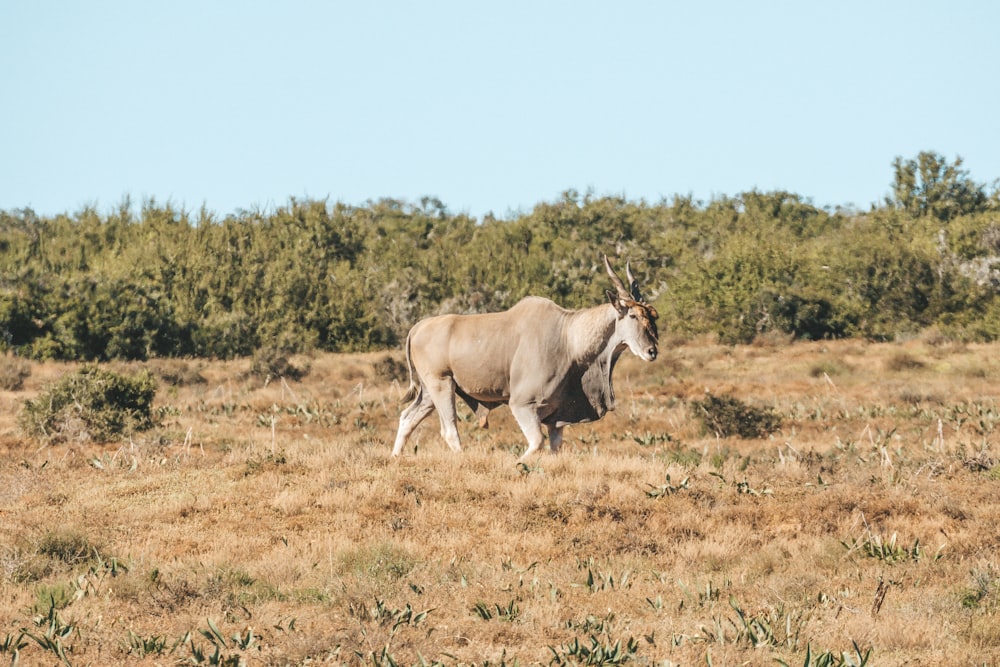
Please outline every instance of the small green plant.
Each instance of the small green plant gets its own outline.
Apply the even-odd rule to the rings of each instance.
[[[0,638],[0,654],[7,654],[11,656],[11,665],[18,665],[20,650],[30,644],[25,638],[27,633],[23,630],[17,634],[9,633]]]
[[[405,625],[419,626],[425,619],[432,609],[425,610],[421,612],[415,612],[408,602],[404,608],[389,608],[383,600],[376,600],[375,606],[370,609],[368,613],[371,620],[381,625],[391,625],[394,630]]]
[[[782,420],[778,414],[770,409],[752,406],[733,396],[717,396],[708,394],[704,400],[691,401],[691,409],[694,415],[702,421],[706,430],[718,437],[738,436],[745,439],[764,438],[780,429]]]
[[[673,463],[685,467],[697,467],[703,460],[703,453],[693,448],[684,446],[681,442],[674,441],[669,449],[661,448],[656,454],[657,458],[662,459],[665,464]]]
[[[67,607],[76,600],[69,584],[57,583],[51,585],[43,584],[38,587],[35,592],[36,602],[34,606],[34,611],[41,613],[47,609],[53,608],[59,610]]]
[[[236,632],[228,642],[211,619],[207,619],[208,629],[199,629],[199,633],[208,641],[211,648],[204,648],[193,641],[190,631],[183,636],[178,645],[188,644],[191,653],[188,663],[196,665],[208,665],[224,667],[244,667],[247,663],[244,653],[251,650],[260,648],[256,637],[251,628],[247,627],[244,633]]]
[[[368,650],[355,650],[354,654],[358,658],[374,665],[388,665],[393,666],[397,664],[390,652],[392,641],[399,630],[404,627],[417,627],[423,623],[432,609],[416,612],[408,602],[404,608],[391,608],[382,600],[376,600],[375,606],[351,605],[351,613],[361,622],[360,633],[367,645]]]
[[[520,667],[520,660],[515,657],[509,663],[506,654],[506,648],[504,648],[498,662],[495,663],[488,659],[485,660],[480,663],[471,663],[473,667]],[[428,663],[433,667],[442,664],[442,663],[435,662],[433,663]],[[421,664],[427,664],[425,661]]]
[[[541,464],[537,462],[531,465],[522,462],[518,462],[515,467],[519,474],[524,478],[525,478],[534,473],[539,473],[543,471]],[[512,453],[518,453],[515,447]]]
[[[736,630],[735,643],[745,642],[756,648],[766,646],[784,646],[795,649],[798,644],[799,634],[806,620],[801,613],[786,612],[783,605],[752,615],[746,613],[741,607],[735,597],[730,596],[730,605],[736,613],[738,622],[733,624]]]
[[[66,643],[75,634],[79,637],[79,631],[73,624],[64,622],[58,613],[56,600],[52,599],[45,615],[39,614],[33,619],[35,626],[41,631],[36,633],[22,629],[22,635],[31,639],[44,650],[51,652],[67,666],[72,667],[67,655],[67,651],[71,651],[72,647]]]
[[[473,606],[472,611],[484,621],[488,621],[496,618],[503,621],[512,622],[516,621],[520,616],[520,610],[515,599],[511,599],[509,603],[505,606],[495,603],[492,608],[484,602],[479,601]]]
[[[852,541],[842,541],[841,544],[847,549],[849,554],[857,551],[870,558],[876,559],[888,564],[892,564],[909,560],[918,561],[924,556],[925,552],[918,539],[915,539],[913,545],[909,547],[898,544],[897,536],[894,532],[889,539],[885,539],[880,535],[867,531],[864,535]],[[940,549],[934,557],[934,561],[940,557]]]
[[[773,494],[773,490],[769,487],[765,486],[760,489],[752,487],[747,479],[738,482],[734,480],[731,484],[735,489],[737,493],[741,495],[758,496],[768,496]],[[730,482],[723,474],[712,470],[709,475],[717,478],[725,485],[730,485]]]
[[[494,613],[492,609],[484,601],[477,601],[473,607],[472,612],[479,616],[482,620],[487,621],[492,620]],[[496,607],[498,612],[500,608],[497,603]]]
[[[577,564],[579,569],[586,569],[587,575],[585,586],[591,593],[603,590],[625,590],[632,587],[631,572],[626,569],[617,577],[611,573],[602,571],[594,568],[594,562],[592,558],[585,560],[578,560]]]
[[[634,434],[630,432],[625,434],[642,447],[648,447],[662,443],[669,443],[673,442],[673,438],[668,433],[655,433],[648,431],[640,434]]]
[[[416,560],[406,549],[390,542],[381,542],[376,544],[359,546],[342,554],[340,558],[341,569],[346,573],[350,573],[361,579],[379,582],[392,582],[397,581],[408,574],[416,564]]]
[[[705,607],[713,604],[720,599],[721,591],[709,580],[703,589],[699,589],[693,593],[684,583],[678,581],[678,585],[687,598],[693,603],[696,603],[698,607]],[[682,600],[681,609],[685,606]]]
[[[287,457],[283,449],[276,452],[269,451],[261,455],[253,455],[248,458],[246,462],[246,466],[243,474],[246,477],[269,470],[274,470],[287,463]]]
[[[613,643],[608,639],[603,641],[594,635],[589,635],[589,641],[582,642],[578,637],[557,647],[548,646],[553,655],[549,665],[564,666],[571,666],[585,665],[589,666],[620,665],[625,664],[637,657],[639,646],[638,640],[630,636],[623,645],[621,638]]]
[[[996,576],[991,567],[986,569],[976,569],[971,572],[973,586],[962,594],[961,601],[962,606],[967,609],[976,609],[987,599],[995,587],[995,582]]]
[[[154,635],[146,637],[139,636],[129,629],[128,636],[124,642],[124,646],[126,653],[140,658],[153,655],[161,655],[167,651],[168,641],[166,637],[159,635]]]
[[[857,643],[852,641],[853,654],[846,652],[835,654],[828,650],[814,655],[811,646],[807,644],[803,667],[866,667],[871,657],[873,650],[872,646],[862,652]],[[779,658],[775,658],[776,662],[784,667],[790,667],[788,663]]]
[[[126,376],[91,365],[63,377],[49,386],[36,398],[25,401],[19,420],[21,428],[27,435],[51,442],[78,441],[108,442],[134,431],[148,430],[153,427],[152,402],[156,392],[156,382],[148,372],[142,371],[133,376]]]
[[[773,492],[772,488],[766,487],[759,489],[752,487],[747,480],[743,480],[734,484],[736,490],[738,494],[742,494],[756,496],[771,495]]]
[[[589,615],[582,620],[576,620],[570,619],[565,624],[566,628],[572,631],[590,634],[595,633],[605,635],[609,635],[612,631],[616,617],[614,613],[610,611],[607,615],[600,617]]]
[[[650,488],[645,492],[648,498],[660,498],[673,495],[682,490],[689,488],[689,477],[686,477],[677,484],[672,484],[670,474],[665,475],[665,484],[657,486],[651,484],[647,484]]]

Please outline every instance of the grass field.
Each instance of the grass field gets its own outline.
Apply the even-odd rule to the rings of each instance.
[[[623,357],[615,376],[618,409],[598,423],[567,427],[563,452],[514,465],[525,442],[505,407],[493,413],[489,430],[480,430],[467,410],[460,428],[466,452],[456,456],[442,443],[433,415],[417,432],[401,460],[388,458],[406,380],[394,376],[386,354],[326,355],[292,360],[310,371],[299,381],[264,381],[246,374],[250,362],[155,361],[148,365],[161,379],[156,404],[160,425],[122,444],[45,444],[22,437],[15,417],[22,403],[74,366],[34,363],[22,389],[0,394],[0,665],[113,665],[500,664],[771,665],[975,665],[1000,663],[1000,346],[940,344],[927,340],[891,345],[851,341],[728,347],[705,343],[668,347],[652,365]],[[709,395],[734,397],[781,415],[781,429],[764,439],[723,438],[707,431],[691,405]]]

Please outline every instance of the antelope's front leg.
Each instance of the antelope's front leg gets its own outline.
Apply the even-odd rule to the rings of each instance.
[[[541,422],[534,407],[529,405],[517,405],[511,404],[511,411],[527,440],[528,446],[526,450],[518,460],[518,462],[523,462],[540,448],[543,441],[543,435],[541,427]]]
[[[558,453],[560,449],[563,439],[563,427],[548,426],[549,446],[551,453]]]

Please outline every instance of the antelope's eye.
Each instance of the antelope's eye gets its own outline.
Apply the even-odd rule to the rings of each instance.
[[[637,319],[637,317],[634,313],[630,313],[629,316],[632,319]]]

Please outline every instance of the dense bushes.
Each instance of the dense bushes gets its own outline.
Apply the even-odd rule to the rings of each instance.
[[[153,426],[152,402],[156,392],[156,381],[144,370],[134,376],[126,376],[91,365],[63,377],[48,387],[36,398],[27,400],[19,417],[22,430],[29,435],[53,442],[74,441],[106,442],[135,431],[147,430]]]
[[[194,214],[148,200],[137,209],[127,200],[105,216],[90,208],[75,214],[42,219],[29,210],[0,212],[0,348],[28,357],[91,360],[184,356],[227,357],[252,355],[257,349],[356,351],[397,346],[416,319],[437,312],[476,312],[506,308],[528,293],[544,295],[571,309],[601,303],[606,283],[598,261],[602,252],[627,258],[660,312],[663,330],[684,334],[714,333],[727,342],[744,342],[771,331],[808,339],[856,336],[883,339],[912,335],[929,326],[950,337],[982,340],[1000,338],[1000,193],[972,181],[960,164],[924,152],[916,160],[894,162],[893,197],[868,212],[820,209],[788,192],[749,192],[702,202],[680,196],[654,203],[568,192],[512,219],[475,221],[428,197],[413,205],[386,199],[359,206],[298,199],[272,212],[244,211],[220,220],[204,209]]]
[[[736,436],[747,439],[758,438],[765,438],[781,428],[781,416],[769,408],[756,407],[748,404],[733,396],[717,396],[709,394],[702,400],[691,401],[691,409],[694,416],[702,421],[706,431],[720,437],[729,437]]]

